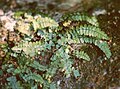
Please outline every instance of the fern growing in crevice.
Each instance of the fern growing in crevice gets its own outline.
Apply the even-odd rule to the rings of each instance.
[[[89,56],[85,51],[80,49],[76,49],[73,47],[71,45],[79,43],[80,44],[83,46],[83,44],[93,44],[100,48],[105,54],[107,58],[110,58],[111,54],[107,42],[109,39],[109,38],[100,28],[96,18],[93,16],[90,17],[86,15],[78,13],[71,13],[73,14],[68,14],[63,16],[60,21],[59,23],[52,19],[48,17],[44,17],[40,15],[33,16],[26,14],[25,13],[25,18],[16,19],[19,21],[22,21],[24,25],[17,23],[18,24],[18,28],[16,25],[17,30],[25,34],[34,39],[36,33],[39,34],[40,39],[38,40],[40,41],[35,40],[33,41],[31,40],[27,41],[23,41],[11,49],[14,51],[18,53],[21,53],[22,50],[27,56],[28,57],[29,56],[32,58],[36,58],[36,56],[43,57],[44,59],[42,60],[46,61],[46,60],[50,62],[43,64],[46,66],[44,66],[36,61],[32,62],[32,64],[28,65],[27,66],[31,67],[37,70],[37,72],[29,74],[24,75],[22,78],[26,81],[35,80],[36,83],[40,82],[40,83],[42,87],[47,86],[43,84],[45,84],[45,80],[48,80],[49,83],[52,83],[52,79],[51,79],[57,71],[60,71],[64,73],[66,77],[70,77],[72,71],[76,78],[80,76],[79,71],[73,66],[74,62],[73,60],[74,58],[83,59],[89,61],[90,61],[90,57]],[[25,33],[19,30],[25,30],[25,28],[21,28],[27,23],[28,24],[28,28],[26,28],[26,31]],[[50,54],[46,55],[45,53],[52,53]],[[44,73],[42,74],[41,75],[41,70]],[[29,32],[27,33],[28,30],[30,33],[29,35]],[[37,73],[40,72],[40,75]],[[49,55],[49,57],[45,57],[48,56]],[[20,29],[19,27],[20,25]],[[32,36],[31,34],[32,32]]]

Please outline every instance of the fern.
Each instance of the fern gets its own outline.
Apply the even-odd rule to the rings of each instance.
[[[108,59],[112,56],[110,55],[112,55],[108,45],[107,42],[100,41],[100,42],[95,43],[95,45],[97,45],[105,54]]]
[[[55,20],[50,18],[51,17],[44,17],[40,15],[38,15],[32,16],[26,13],[25,12],[24,17],[25,18],[19,17],[21,19],[16,19],[18,20],[17,24],[16,29],[20,32],[27,35],[31,35],[32,31],[32,30],[36,30],[35,31],[39,29],[42,29],[47,27],[51,28],[55,28],[59,25],[58,24]]]
[[[31,64],[30,65],[31,67],[39,70],[39,71],[43,71],[47,70],[47,67],[40,64],[36,61],[35,61]]]
[[[15,28],[17,30],[21,33],[28,35],[31,35],[31,31],[30,28],[31,30],[30,26],[31,26],[28,22],[27,24],[24,20],[20,20],[15,24],[17,24]]]
[[[80,42],[85,43],[92,43],[100,48],[105,54],[107,58],[110,58],[111,56],[111,52],[108,45],[106,41],[99,40],[95,38],[86,37],[84,36],[85,37],[80,37]]]
[[[42,17],[39,15],[38,15],[34,17],[36,19],[32,22],[33,24],[33,26],[34,30],[41,29],[48,27],[57,27],[58,25],[58,23],[52,19],[48,17]]]
[[[99,26],[96,18],[94,17],[90,17],[83,14],[77,13],[73,13],[71,14],[70,14],[63,16],[62,20],[60,20],[64,22],[67,21],[69,22],[66,25],[68,25],[67,28],[62,27],[57,29],[56,28],[56,32],[61,34],[64,35],[65,38],[68,38],[68,42],[69,44],[71,40],[71,43],[88,43],[92,44],[92,43],[100,48],[105,54],[107,58],[110,58],[111,54],[111,53],[109,49],[108,45],[106,41],[110,39],[109,38],[103,31],[102,32]],[[81,21],[85,21],[87,23],[79,24],[74,24],[76,25],[72,24],[74,25],[70,24],[75,22],[73,21],[77,21],[77,22]],[[62,26],[65,26],[65,23],[61,23],[64,25]]]
[[[88,54],[83,51],[80,51],[76,50],[72,53],[78,58],[81,59],[81,58],[85,60],[90,61],[90,59],[88,55]]]
[[[76,13],[71,13],[73,14],[68,14],[63,16],[60,21],[59,23],[49,17],[45,17],[41,15],[37,15],[33,16],[26,14],[24,14],[24,18],[18,19],[18,21],[22,21],[24,23],[18,23],[18,28],[17,28],[20,32],[25,33],[19,30],[21,29],[22,30],[26,29],[26,30],[25,34],[31,36],[31,31],[33,31],[33,34],[38,32],[40,37],[41,38],[37,41],[35,40],[31,42],[31,40],[27,41],[23,41],[19,43],[19,44],[12,48],[12,50],[18,53],[22,53],[22,50],[26,55],[24,56],[35,58],[39,56],[45,58],[44,61],[48,60],[46,61],[49,63],[45,63],[45,66],[41,65],[39,62],[35,61],[30,62],[30,65],[28,62],[28,65],[23,65],[26,67],[25,68],[22,66],[16,70],[16,74],[22,74],[22,78],[27,82],[29,82],[33,79],[33,83],[38,83],[43,84],[44,88],[47,80],[49,86],[47,86],[47,88],[49,87],[51,82],[52,82],[51,77],[53,77],[57,71],[59,71],[64,72],[64,73],[66,77],[70,77],[70,75],[73,71],[73,73],[76,79],[79,75],[80,76],[78,69],[77,70],[74,66],[74,62],[73,60],[75,57],[79,59],[83,59],[87,61],[90,61],[90,58],[88,54],[79,48],[79,50],[71,46],[74,45],[77,43],[78,43],[83,46],[83,44],[93,44],[98,47],[103,51],[107,58],[109,58],[111,57],[111,53],[108,45],[107,42],[109,39],[109,38],[100,28],[97,19],[93,16],[90,17],[84,14]],[[35,70],[36,71],[32,73],[31,68],[34,68]],[[23,28],[21,27],[26,25],[26,24],[27,22],[27,28]],[[28,67],[30,69],[26,70],[24,69]],[[22,72],[20,70],[20,69],[25,70]],[[25,75],[21,73],[27,73]],[[27,31],[30,31],[30,33],[28,32],[27,34]],[[49,53],[50,53],[50,55],[46,54]],[[22,57],[21,60],[23,59]],[[42,72],[43,74],[40,73]],[[19,27],[20,25],[20,29]]]
[[[26,82],[32,80],[37,81],[35,82],[40,82],[41,85],[42,83],[43,85],[44,81],[41,75],[34,73],[30,73],[32,74],[28,74],[24,76],[23,77],[23,78]]]
[[[100,28],[94,26],[88,25],[82,25],[79,27],[75,27],[68,29],[64,30],[66,31],[65,34],[66,35],[69,37],[70,36],[72,38],[79,38],[81,36],[96,37],[94,38],[98,39],[103,39],[108,40],[109,38],[104,32],[100,30]]]
[[[24,15],[25,17],[25,21],[30,22],[32,22],[32,25],[35,31],[37,29],[42,29],[48,27],[57,27],[58,25],[58,23],[53,19],[49,17],[45,17],[39,14],[38,14],[34,16],[28,15],[30,14],[25,13]]]
[[[76,13],[67,14],[62,17],[61,20],[61,21],[65,22],[63,21],[85,21],[95,26],[99,26],[99,24],[97,20],[94,16],[92,17],[91,15],[91,17],[87,15],[79,13],[80,12],[76,12]]]
[[[35,56],[37,54],[42,50],[43,50],[42,44],[41,41],[38,41],[34,42],[22,42],[17,46],[13,47],[12,50],[17,52],[20,53],[22,51],[26,52],[24,53],[31,56]]]
[[[10,88],[15,89],[19,89],[23,87],[20,87],[19,83],[17,81],[15,76],[10,76],[12,77],[8,77],[7,80],[9,83]]]
[[[88,36],[93,37],[95,37],[99,39],[103,39],[108,40],[109,38],[104,32],[100,30],[100,28],[94,26],[88,25],[83,25],[79,27],[77,27],[74,29],[72,30],[76,30],[76,32],[80,35]]]
[[[84,14],[76,13],[71,13],[73,14],[68,14],[63,16],[60,23],[62,22],[63,25],[58,26],[58,23],[51,19],[47,17],[42,17],[41,15],[37,15],[33,17],[29,15],[25,14],[25,16],[27,19],[27,21],[31,21],[33,25],[34,30],[40,29],[48,27],[50,27],[49,30],[51,30],[52,32],[56,31],[55,32],[54,34],[58,34],[53,38],[57,38],[57,35],[61,35],[60,39],[58,39],[57,43],[60,45],[67,45],[66,42],[70,43],[68,44],[75,43],[88,43],[93,44],[99,47],[105,54],[107,58],[110,58],[111,54],[107,42],[105,41],[110,39],[109,38],[103,31],[102,32],[98,24],[97,19],[93,16],[90,17]],[[13,48],[13,50],[22,50],[28,55],[33,56],[41,51],[45,49],[49,49],[50,50],[52,45],[55,46],[52,40],[51,35],[49,38],[49,34],[50,35],[54,33],[47,33],[46,35],[45,33],[43,37],[45,41],[49,41],[51,43],[45,42],[42,45],[41,41],[37,42],[26,42],[19,45],[18,46]],[[87,54],[83,52],[80,52],[80,55],[82,59],[84,54],[86,61],[88,58],[88,60],[90,59],[86,56]],[[80,22],[81,23],[83,21],[87,23],[80,24],[76,24],[72,26],[71,22],[72,23],[76,23],[74,21]],[[55,27],[55,30],[54,28],[50,29],[51,27]],[[67,28],[64,27],[68,26],[67,27]],[[67,23],[64,23],[65,22]]]

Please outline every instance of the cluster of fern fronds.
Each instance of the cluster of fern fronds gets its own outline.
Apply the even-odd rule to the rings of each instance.
[[[53,89],[53,87],[56,89],[57,86],[52,82],[52,77],[59,71],[63,72],[66,77],[70,77],[73,72],[74,77],[76,78],[80,76],[79,69],[74,68],[74,60],[75,58],[82,59],[89,61],[90,61],[90,57],[89,56],[81,47],[90,44],[97,46],[106,56],[109,59],[111,55],[107,42],[110,38],[100,29],[99,24],[97,20],[94,16],[90,16],[76,12],[77,13],[72,13],[64,15],[63,16],[60,20],[60,22],[57,22],[51,18],[38,14],[33,16],[30,14],[25,13],[18,17],[15,16],[16,21],[17,19],[17,24],[15,28],[21,34],[22,34],[23,38],[21,42],[16,44],[17,45],[12,48],[13,52],[18,55],[25,54],[25,58],[28,58],[30,61],[30,58],[34,60],[29,62],[25,62],[28,63],[23,65],[25,66],[20,66],[21,64],[14,70],[13,69],[14,74],[19,75],[20,75],[19,78],[22,79],[29,84],[36,85],[33,87],[37,87],[40,86],[46,89],[50,87]],[[13,77],[12,77],[7,80],[11,82],[10,83],[14,82],[13,85],[17,80]],[[36,70],[33,74],[31,70],[31,68],[33,68]],[[29,69],[27,70],[24,68],[28,67]],[[34,82],[30,82],[30,80],[34,80]],[[39,59],[36,62],[36,58]],[[16,81],[11,80],[14,78],[15,80]],[[20,61],[23,59],[21,57]],[[77,46],[77,48],[74,47]]]
[[[31,35],[27,32],[33,31],[38,33],[37,34],[46,41],[49,40],[52,42],[53,40],[52,38],[50,40],[47,36],[51,35],[51,38],[54,34],[53,38],[55,39],[54,41],[56,41],[59,45],[58,41],[62,41],[60,44],[61,45],[63,41],[63,38],[67,44],[63,44],[69,46],[71,45],[69,44],[82,43],[88,43],[93,44],[99,47],[105,54],[107,58],[110,58],[111,54],[111,53],[108,46],[107,41],[109,41],[110,40],[108,36],[100,29],[99,24],[97,20],[94,16],[88,16],[84,14],[81,14],[78,12],[75,13],[73,13],[65,15],[61,18],[59,23],[58,23],[54,20],[48,17],[43,17],[40,15],[33,16],[25,14],[25,19],[22,19],[18,21],[18,22],[18,26],[16,28],[22,33],[26,34],[27,35]],[[41,40],[37,41],[39,42],[33,42],[29,44],[29,42],[26,43],[22,42],[23,46],[25,45],[32,47],[36,46],[38,44],[36,43],[41,43]],[[25,28],[24,27],[22,24],[24,24],[27,26],[26,24],[28,24],[29,26]],[[25,47],[22,49],[21,47],[21,51],[22,50],[27,47]],[[21,24],[20,24],[19,22],[23,23]],[[24,32],[22,31],[26,31],[26,33]],[[15,46],[18,48],[20,47]],[[14,46],[13,50],[15,48]],[[43,40],[42,41],[43,43]]]

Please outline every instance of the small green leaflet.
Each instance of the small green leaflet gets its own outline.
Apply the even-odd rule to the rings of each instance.
[[[76,78],[80,76],[80,75],[79,71],[74,69],[73,72],[73,73],[75,77]]]

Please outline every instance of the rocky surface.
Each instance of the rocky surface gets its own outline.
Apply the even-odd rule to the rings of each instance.
[[[113,1],[111,0],[103,0],[105,1],[97,0],[1,0],[0,3],[0,45],[7,44],[8,40],[10,41],[11,47],[14,45],[14,42],[19,42],[20,38],[19,34],[16,34],[16,32],[14,29],[16,22],[12,17],[14,13],[11,11],[24,10],[30,10],[28,9],[36,10],[40,11],[44,13],[49,13],[49,15],[54,17],[57,20],[63,13],[77,11],[84,11],[86,12],[97,16],[100,23],[101,28],[109,35],[111,39],[109,43],[112,52],[112,56],[110,60],[106,60],[101,56],[101,52],[93,53],[96,55],[91,55],[93,59],[89,62],[80,61],[76,60],[76,65],[79,65],[79,68],[81,72],[81,76],[76,81],[74,77],[72,78],[63,78],[60,73],[56,74],[54,78],[54,82],[55,81],[58,83],[59,89],[67,89],[65,88],[72,89],[119,89],[120,83],[120,35],[120,24],[119,26],[120,18],[120,7],[119,5],[120,1],[118,0]],[[3,59],[5,55],[5,51],[3,49],[1,45],[0,48],[0,63],[2,62],[1,59]],[[95,50],[97,50],[96,47]]]

